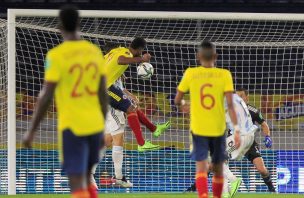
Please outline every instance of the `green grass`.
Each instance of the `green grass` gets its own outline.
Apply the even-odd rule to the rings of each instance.
[[[130,194],[124,193],[126,194],[100,194],[99,197],[102,198],[197,198],[197,195],[193,193],[189,193],[183,194],[184,193],[175,194],[177,193],[172,194],[168,193],[169,194],[159,193],[134,194]],[[304,195],[288,194],[249,194],[239,193],[233,198],[303,198],[304,196]],[[35,194],[37,195],[23,195],[9,196],[5,196],[1,195],[0,197],[3,198],[70,198],[70,195],[56,195],[52,194],[48,195],[39,195]]]

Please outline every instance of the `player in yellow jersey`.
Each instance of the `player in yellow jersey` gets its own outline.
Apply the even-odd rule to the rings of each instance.
[[[128,48],[124,47],[118,47],[113,49],[108,53],[105,56],[107,66],[108,76],[108,92],[110,100],[110,104],[113,108],[121,111],[127,114],[128,123],[130,127],[135,135],[138,145],[138,151],[142,152],[145,151],[156,150],[160,148],[159,145],[153,145],[150,141],[144,140],[140,124],[144,125],[152,132],[154,137],[159,137],[163,132],[169,128],[171,122],[167,122],[162,124],[154,125],[146,116],[137,106],[138,101],[131,93],[124,89],[124,90],[114,84],[123,74],[130,64],[133,63],[149,62],[151,56],[148,52],[142,56],[141,55],[146,45],[146,41],[142,38],[138,37],[133,40]]]
[[[189,91],[190,93],[190,127],[192,135],[193,145],[193,149],[191,154],[191,158],[196,161],[196,182],[199,198],[208,198],[208,184],[207,173],[209,169],[208,166],[208,154],[209,150],[212,160],[214,174],[212,183],[213,195],[214,198],[220,198],[222,193],[223,185],[223,164],[227,157],[225,149],[226,143],[225,131],[226,125],[224,103],[224,96],[226,98],[229,114],[235,130],[235,142],[237,149],[240,145],[239,128],[232,100],[233,90],[233,83],[231,74],[228,70],[217,68],[216,69],[215,64],[217,57],[215,46],[211,42],[205,41],[200,44],[197,56],[201,66],[187,69],[177,89],[177,94],[175,98],[175,104],[180,105],[185,93]]]
[[[58,131],[59,147],[63,168],[68,176],[71,190],[73,198],[98,198],[96,187],[90,183],[89,177],[92,168],[99,160],[99,150],[102,146],[103,133],[104,127],[104,120],[107,110],[107,103],[105,66],[103,55],[100,48],[88,41],[81,39],[78,33],[80,20],[78,12],[76,8],[69,6],[65,6],[59,13],[60,28],[64,42],[52,49],[47,54],[45,68],[45,80],[43,88],[39,96],[29,131],[24,136],[23,143],[25,147],[31,147],[34,138],[35,132],[47,109],[50,104],[55,92],[55,97],[58,114]]]

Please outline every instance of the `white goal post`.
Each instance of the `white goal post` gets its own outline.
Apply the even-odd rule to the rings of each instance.
[[[269,163],[272,167],[273,178],[282,192],[289,192],[287,188],[295,188],[293,192],[304,192],[304,187],[294,181],[284,184],[283,180],[277,183],[277,172],[293,168],[299,169],[298,174],[300,174],[300,162],[296,161],[291,165],[283,167],[286,155],[293,155],[297,161],[304,150],[300,145],[304,140],[304,135],[299,132],[304,126],[302,110],[288,117],[281,103],[286,102],[291,102],[293,108],[297,103],[304,104],[303,66],[299,66],[301,54],[304,50],[304,33],[300,31],[304,24],[304,14],[240,13],[178,12],[124,11],[81,10],[80,15],[84,18],[82,32],[82,36],[100,44],[110,40],[125,45],[136,35],[146,37],[149,51],[154,54],[155,59],[152,64],[157,66],[156,77],[149,81],[131,80],[127,82],[127,87],[140,95],[144,92],[143,101],[147,97],[155,97],[158,105],[157,112],[150,117],[154,120],[164,120],[168,114],[176,125],[160,142],[166,147],[171,143],[181,142],[184,146],[188,146],[187,123],[183,120],[188,119],[186,115],[178,113],[174,116],[166,98],[174,94],[176,82],[180,79],[182,72],[191,64],[195,64],[195,47],[201,40],[206,39],[213,41],[216,45],[220,57],[218,65],[233,70],[236,86],[248,88],[251,95],[252,102],[260,108],[266,107],[272,114],[265,110],[266,118],[274,132],[274,147],[269,158]],[[7,186],[7,193],[13,195],[17,193],[17,185],[21,189],[19,193],[33,192],[24,187],[25,182],[17,182],[17,173],[20,181],[23,174],[30,174],[23,168],[17,169],[18,164],[22,166],[22,160],[31,161],[34,155],[21,150],[18,158],[17,151],[21,141],[22,133],[17,136],[18,127],[23,132],[27,129],[29,117],[18,111],[18,100],[15,90],[30,89],[38,84],[35,78],[43,79],[39,74],[22,77],[15,72],[18,67],[22,67],[21,73],[31,68],[36,68],[34,56],[43,62],[42,53],[55,46],[60,41],[56,21],[58,10],[9,9],[7,19],[7,63],[3,64],[7,66],[7,127],[0,128],[0,136],[7,139],[7,177],[0,179],[0,186]],[[43,146],[47,145],[52,135],[44,136],[42,127],[39,134],[38,149],[40,153],[46,152]],[[168,190],[179,191],[190,182],[188,178],[182,178],[170,172],[167,177],[176,178],[175,184],[182,187]],[[53,121],[55,115],[49,113],[44,124],[50,131],[56,128]],[[232,170],[239,175],[239,167],[252,170],[248,162],[240,164],[232,164]],[[32,184],[43,193],[58,193],[55,189],[45,189],[44,184],[38,183]],[[181,164],[180,169],[184,176],[194,169],[189,166],[185,153],[184,162],[185,170]],[[44,165],[42,159],[35,159],[32,163],[37,163],[37,167],[31,165],[30,170],[38,169],[43,166],[47,168],[52,165]],[[244,191],[258,191],[260,179],[259,177],[254,188],[244,186]],[[132,134],[128,132],[127,141],[131,144],[135,144]],[[178,151],[182,146],[168,153],[173,157],[179,155]],[[146,186],[135,191],[155,191]],[[32,53],[31,49],[38,49],[40,44],[43,50]],[[128,73],[129,78],[136,77],[133,70]],[[271,110],[268,104],[262,104],[264,99],[273,105]],[[249,174],[250,179],[257,179],[256,173]],[[24,79],[34,78],[33,82],[27,84]],[[25,106],[36,100],[27,99]],[[131,153],[137,163],[138,154]],[[148,163],[153,161],[153,157],[149,158],[145,156]],[[140,177],[155,179],[148,174]],[[149,88],[152,82],[156,85],[153,90]],[[156,191],[161,191],[161,187],[155,186]],[[57,163],[52,160],[51,164],[57,167]],[[154,166],[162,167],[161,161]],[[21,60],[25,60],[21,65],[16,63]],[[159,151],[157,156],[165,156]],[[292,97],[291,101],[282,98]],[[258,134],[259,143],[263,142]],[[278,65],[279,70],[272,71]],[[56,145],[54,137],[51,143]],[[274,164],[278,159],[281,164]],[[154,172],[157,176],[162,173]],[[16,79],[17,74],[21,80]],[[6,144],[0,140],[0,144]],[[114,30],[119,29],[120,33]],[[27,45],[31,45],[29,50]],[[7,132],[2,131],[7,128]]]

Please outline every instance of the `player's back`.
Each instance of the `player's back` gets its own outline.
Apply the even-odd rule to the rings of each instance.
[[[128,65],[119,65],[118,62],[118,58],[121,56],[129,57],[133,57],[133,56],[129,49],[124,47],[120,47],[112,49],[109,53],[108,52],[105,56],[106,64],[106,69],[108,74],[107,79],[108,80],[107,87],[109,87],[115,83],[115,81],[119,79],[128,67]]]
[[[187,88],[190,92],[191,112],[191,129],[194,134],[198,135],[214,137],[221,136],[224,134],[225,128],[225,121],[224,98],[224,93],[227,92],[233,91],[233,86],[231,74],[228,70],[217,68],[206,68],[201,66],[194,68],[188,68],[184,74],[184,78],[181,83],[179,88],[183,89],[183,84],[187,84]]]
[[[90,135],[102,131],[104,126],[104,121],[98,96],[98,92],[100,81],[100,75],[105,74],[104,61],[103,55],[100,50],[96,45],[84,40],[80,40],[78,41],[66,41],[49,51],[47,56],[46,73],[46,81],[57,81],[56,94],[56,102],[58,114],[58,129],[61,131],[67,128],[71,129],[76,135]]]
[[[247,106],[243,99],[236,94],[233,94],[233,98],[234,108],[236,112],[238,122],[238,126],[239,124],[241,134],[244,135],[252,133],[256,131],[257,128],[258,127],[253,124],[251,116]],[[234,129],[234,127],[232,122],[231,121],[228,111],[226,111],[226,117],[227,127],[233,135]]]

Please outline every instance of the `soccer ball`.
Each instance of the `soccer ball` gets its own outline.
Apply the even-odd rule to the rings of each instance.
[[[145,63],[141,63],[137,68],[137,73],[138,77],[143,78],[141,79],[146,79],[150,78],[153,74],[154,73],[154,69],[152,65],[150,63],[144,62]]]

